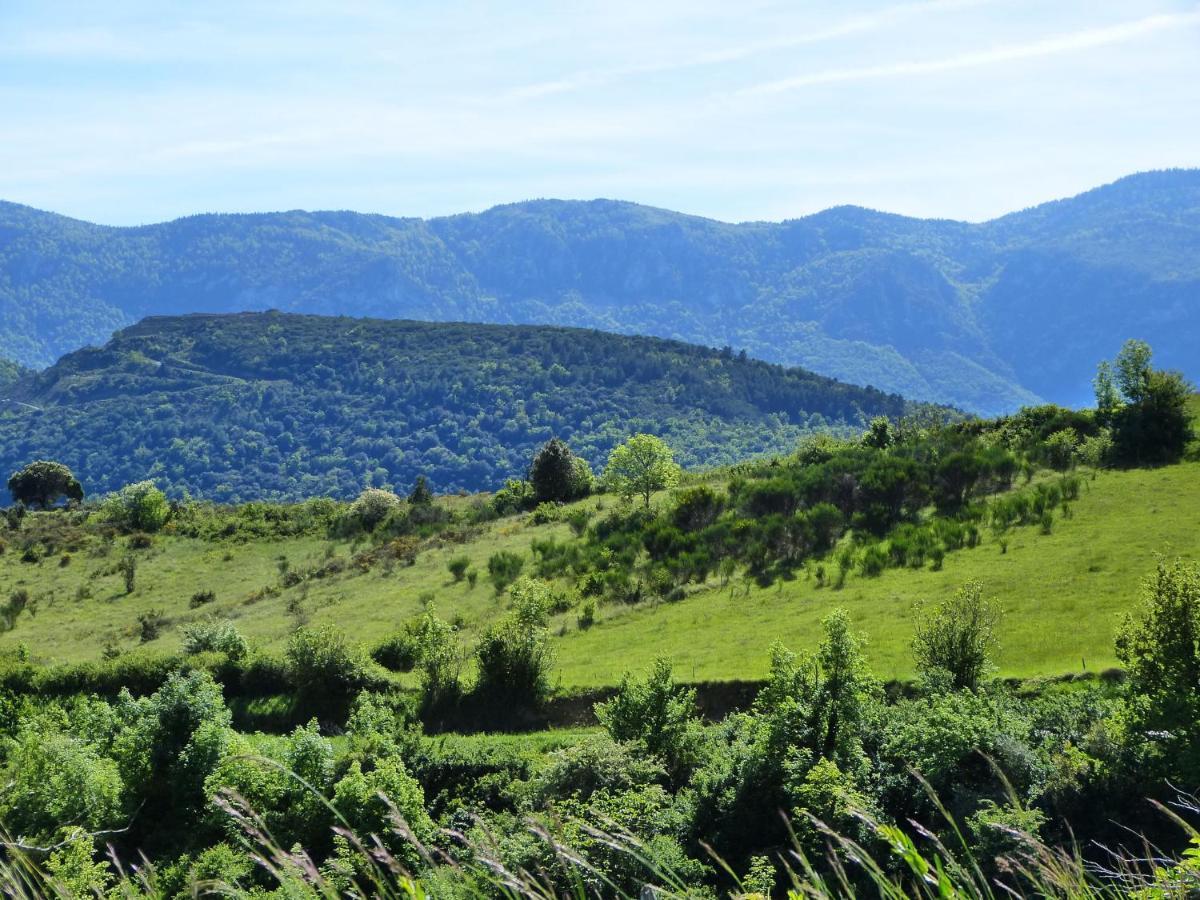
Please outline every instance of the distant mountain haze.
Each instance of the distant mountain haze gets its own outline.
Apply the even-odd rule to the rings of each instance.
[[[980,224],[911,218],[844,206],[786,222],[729,224],[624,202],[538,200],[428,221],[343,212],[202,215],[133,229],[94,225],[12,204],[0,204],[0,356],[38,368],[148,315],[276,309],[295,312],[443,321],[571,325],[746,350],[750,355],[912,398],[939,401],[989,415],[1041,400],[1087,403],[1096,361],[1112,356],[1126,337],[1149,340],[1159,365],[1200,377],[1200,169],[1140,173],[1067,200],[1055,201]]]

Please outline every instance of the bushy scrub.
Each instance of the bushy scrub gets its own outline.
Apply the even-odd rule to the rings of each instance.
[[[545,699],[549,692],[549,673],[553,663],[553,652],[549,645],[548,618],[552,595],[546,583],[524,577],[510,588],[511,610],[505,618],[488,629],[480,638],[475,649],[478,672],[476,693],[495,703],[523,707],[535,707]]]
[[[487,566],[489,578],[498,593],[502,591],[509,585],[518,578],[524,565],[524,558],[519,554],[509,551],[501,550],[491,555],[488,560]]]
[[[328,626],[317,628],[302,628],[297,630],[290,639],[285,652],[287,675],[296,692],[298,701],[306,708],[314,711],[321,717],[337,718],[343,715],[353,697],[366,683],[366,675],[361,651],[348,642],[342,632]]]
[[[348,512],[349,520],[359,529],[366,532],[371,532],[384,521],[387,517],[401,508],[402,500],[393,492],[376,488],[369,488],[360,493],[351,505]]]
[[[142,481],[124,487],[102,499],[98,515],[101,519],[125,530],[152,533],[159,531],[171,516],[171,507],[165,493],[156,487],[152,481]]]
[[[246,640],[230,620],[216,617],[208,617],[198,622],[182,627],[182,648],[184,653],[191,655],[208,652],[224,653],[231,660],[239,660],[245,657],[249,648]]]

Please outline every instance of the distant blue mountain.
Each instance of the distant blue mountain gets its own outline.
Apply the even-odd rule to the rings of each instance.
[[[1155,347],[1157,364],[1200,375],[1200,169],[1137,174],[1073,198],[1042,205],[981,224],[916,219],[845,206],[786,222],[729,224],[623,202],[538,200],[498,207],[483,213],[424,220],[340,212],[204,215],[138,228],[103,227],[11,204],[0,204],[0,356],[39,368],[81,345],[103,343],[113,331],[148,315],[276,309],[296,312],[449,321],[575,325],[744,349],[751,355],[905,395],[992,414],[1034,401],[1085,402],[1096,360],[1113,355],[1125,337],[1142,337]]]

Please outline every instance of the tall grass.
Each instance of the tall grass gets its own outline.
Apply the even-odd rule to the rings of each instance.
[[[1200,800],[1183,795],[1172,806],[1155,805],[1181,828],[1191,843],[1180,860],[1171,860],[1144,842],[1140,856],[1091,848],[1088,861],[1078,847],[1053,847],[1022,830],[1003,828],[1017,850],[997,860],[979,860],[953,817],[938,804],[947,827],[935,830],[911,821],[907,829],[879,821],[863,810],[856,814],[873,840],[860,841],[811,820],[825,840],[825,853],[816,860],[805,854],[798,839],[774,860],[779,877],[773,895],[791,900],[861,897],[996,900],[1003,898],[1060,898],[1064,900],[1105,900],[1128,897],[1159,900],[1200,897],[1200,831],[1190,822],[1200,817]],[[546,843],[567,876],[567,887],[542,872],[510,869],[501,859],[491,835],[470,838],[461,831],[443,831],[443,850],[420,845],[393,805],[390,823],[396,835],[417,849],[424,866],[415,874],[375,835],[357,834],[343,823],[334,829],[340,849],[335,864],[318,864],[301,848],[284,849],[275,841],[260,816],[238,795],[227,792],[213,802],[240,826],[244,846],[257,866],[281,889],[270,896],[302,898],[378,897],[387,900],[424,900],[440,897],[549,899],[602,897],[623,900],[669,900],[713,896],[710,890],[686,884],[677,874],[654,865],[652,855],[636,837],[607,822],[586,830],[587,836],[635,862],[645,882],[636,897],[620,889],[576,849],[564,844],[544,825],[530,819],[529,832]],[[0,831],[0,894],[7,898],[153,898],[166,897],[153,866],[144,859],[127,866],[108,848],[112,876],[105,889],[80,889],[80,862],[63,864],[61,857],[78,840],[102,842],[104,836],[77,834],[52,847],[29,847],[7,839]],[[188,884],[189,896],[251,897],[264,895],[219,879]],[[713,865],[727,876],[725,896],[744,899],[763,896],[745,891],[735,871],[713,854]]]

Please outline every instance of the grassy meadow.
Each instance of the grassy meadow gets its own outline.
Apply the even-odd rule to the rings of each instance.
[[[1025,677],[1104,668],[1115,664],[1111,641],[1117,619],[1131,604],[1157,552],[1200,557],[1200,463],[1190,462],[1156,469],[1117,470],[1085,475],[1083,490],[1068,519],[1058,515],[1048,536],[1035,526],[1013,529],[1002,540],[986,530],[979,546],[948,553],[942,569],[889,569],[869,579],[852,572],[842,588],[818,587],[811,567],[794,579],[762,588],[738,574],[727,583],[716,575],[678,602],[600,606],[593,626],[581,631],[574,609],[555,618],[556,679],[567,689],[614,685],[625,670],[642,671],[655,656],[668,656],[683,681],[754,679],[765,674],[770,644],[778,640],[797,650],[815,645],[821,619],[832,607],[843,606],[868,639],[870,661],[881,678],[906,678],[912,674],[909,649],[914,602],[946,596],[965,580],[979,579],[1004,608],[998,657],[1002,674]],[[506,603],[487,580],[487,558],[501,549],[529,555],[531,540],[571,537],[565,523],[533,525],[517,515],[482,525],[467,543],[434,543],[418,553],[415,564],[355,564],[355,556],[368,545],[314,536],[267,540],[207,540],[160,534],[147,549],[131,549],[125,536],[108,540],[82,532],[74,549],[29,563],[14,551],[0,555],[0,598],[24,588],[33,600],[12,631],[0,636],[0,649],[24,644],[36,660],[74,662],[98,658],[106,646],[129,650],[141,644],[140,615],[161,613],[159,636],[141,646],[166,652],[179,646],[180,626],[210,614],[231,618],[250,640],[277,649],[298,624],[333,624],[361,643],[372,644],[418,613],[432,596],[439,615],[458,624],[466,642],[505,611]],[[479,575],[476,585],[452,580],[446,562],[465,554]],[[343,570],[283,588],[282,572],[310,572],[328,567],[338,561]],[[128,553],[137,559],[135,589],[127,596],[118,563]],[[602,511],[619,502],[610,495],[580,501],[585,508]],[[191,597],[212,590],[216,600],[192,609]]]

